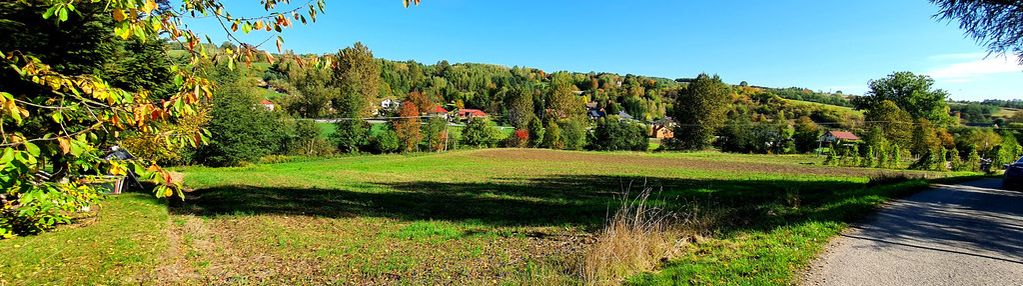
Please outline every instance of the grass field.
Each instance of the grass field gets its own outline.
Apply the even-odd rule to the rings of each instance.
[[[618,207],[620,198],[644,185],[655,188],[652,204],[696,215],[708,223],[703,234],[682,240],[680,250],[651,271],[629,276],[629,284],[665,284],[680,283],[789,284],[831,236],[884,201],[926,185],[920,180],[874,186],[870,178],[897,171],[815,166],[820,159],[804,155],[782,156],[724,154],[713,152],[684,153],[576,152],[529,149],[487,149],[437,154],[354,156],[232,168],[183,167],[186,184],[193,189],[184,206],[168,209],[142,195],[129,194],[106,199],[95,221],[32,237],[0,241],[0,248],[17,254],[0,256],[0,284],[126,284],[151,283],[190,284],[579,284],[580,255],[590,248],[609,213]],[[940,176],[934,173],[912,172],[921,176]]]

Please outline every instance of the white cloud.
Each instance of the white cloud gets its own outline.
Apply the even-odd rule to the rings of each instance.
[[[965,83],[970,82],[976,79],[995,74],[1023,72],[1023,66],[1020,65],[1020,58],[1014,55],[1004,56],[994,55],[988,56],[984,53],[972,53],[970,54],[955,54],[941,55],[930,57],[933,60],[945,60],[949,61],[959,59],[958,63],[947,64],[934,69],[926,73],[936,79],[951,83]]]

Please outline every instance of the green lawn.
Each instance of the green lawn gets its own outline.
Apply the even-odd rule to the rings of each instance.
[[[0,285],[37,285],[50,284],[73,285],[122,284],[151,283],[158,273],[154,269],[159,266],[168,246],[166,230],[168,222],[168,213],[165,206],[147,194],[126,194],[119,196],[106,198],[102,202],[96,217],[84,220],[77,225],[67,226],[56,231],[33,236],[0,241]]]
[[[796,275],[836,232],[887,199],[926,185],[919,180],[893,185],[868,187],[869,178],[884,171],[807,165],[821,160],[811,156],[736,155],[711,152],[684,153],[578,152],[525,149],[487,149],[434,154],[355,156],[233,168],[180,168],[191,191],[186,206],[167,211],[140,195],[126,195],[106,200],[98,221],[89,226],[0,242],[0,248],[20,254],[0,257],[0,284],[91,284],[100,281],[128,284],[146,280],[185,284],[513,284],[578,284],[578,258],[626,190],[635,192],[643,184],[657,189],[651,203],[676,210],[691,210],[696,206],[716,215],[708,235],[695,241],[654,272],[636,274],[627,281],[636,284],[665,284],[680,283],[788,284],[796,282]],[[153,271],[158,260],[171,271]]]

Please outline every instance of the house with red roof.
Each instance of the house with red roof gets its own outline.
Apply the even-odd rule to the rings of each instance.
[[[437,104],[431,111],[427,112],[427,115],[437,117],[441,117],[447,119],[448,119],[449,114],[448,116],[449,111],[441,106]]]
[[[275,109],[275,104],[272,102],[266,99],[262,99],[260,103],[266,110],[270,111],[274,111]]]
[[[467,120],[476,117],[486,117],[489,115],[481,110],[475,109],[460,109],[457,114],[459,118],[463,120]]]
[[[857,142],[862,139],[851,132],[839,130],[829,130],[820,137],[820,141],[823,143],[833,143],[837,144]]]

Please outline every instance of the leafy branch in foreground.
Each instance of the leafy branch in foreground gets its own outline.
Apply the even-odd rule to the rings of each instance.
[[[172,179],[171,174],[154,163],[141,160],[106,160],[104,154],[106,147],[116,146],[125,134],[145,134],[169,145],[199,145],[205,143],[210,133],[200,128],[186,129],[170,128],[178,118],[196,114],[209,102],[214,93],[214,84],[204,77],[206,64],[224,57],[232,68],[237,60],[250,62],[259,55],[273,62],[274,56],[251,45],[242,43],[232,34],[240,29],[244,33],[262,31],[279,33],[295,20],[305,23],[324,11],[325,0],[311,0],[293,9],[278,9],[280,5],[290,5],[290,0],[262,0],[266,15],[256,17],[235,17],[225,11],[225,5],[219,0],[185,1],[175,8],[166,0],[21,0],[2,4],[4,24],[19,29],[33,29],[43,34],[62,30],[71,33],[99,26],[110,29],[106,37],[99,33],[99,42],[132,41],[142,43],[149,41],[169,41],[181,43],[189,55],[186,65],[170,67],[173,90],[168,96],[156,96],[148,89],[125,90],[104,79],[100,63],[89,69],[75,70],[66,67],[75,53],[95,53],[94,46],[85,45],[61,54],[38,53],[31,39],[14,39],[0,50],[0,168],[0,238],[39,232],[70,221],[74,213],[89,209],[97,195],[97,186],[104,177],[137,174],[139,178],[156,184],[154,191],[157,197],[183,197],[179,183]],[[189,29],[186,20],[192,18],[214,18],[221,24],[228,38],[241,44],[225,53],[212,55],[205,49],[212,40]],[[28,11],[52,22],[49,26],[7,20],[21,16],[12,10]],[[277,34],[277,52],[283,52],[283,38]]]
[[[958,19],[960,23],[960,28],[964,29],[967,35],[988,46],[988,51],[992,53],[1001,53],[1012,52],[1019,56],[1020,64],[1023,64],[1023,1],[1017,0],[931,0],[931,2],[938,5],[942,10],[935,16],[943,20],[949,20]]]

